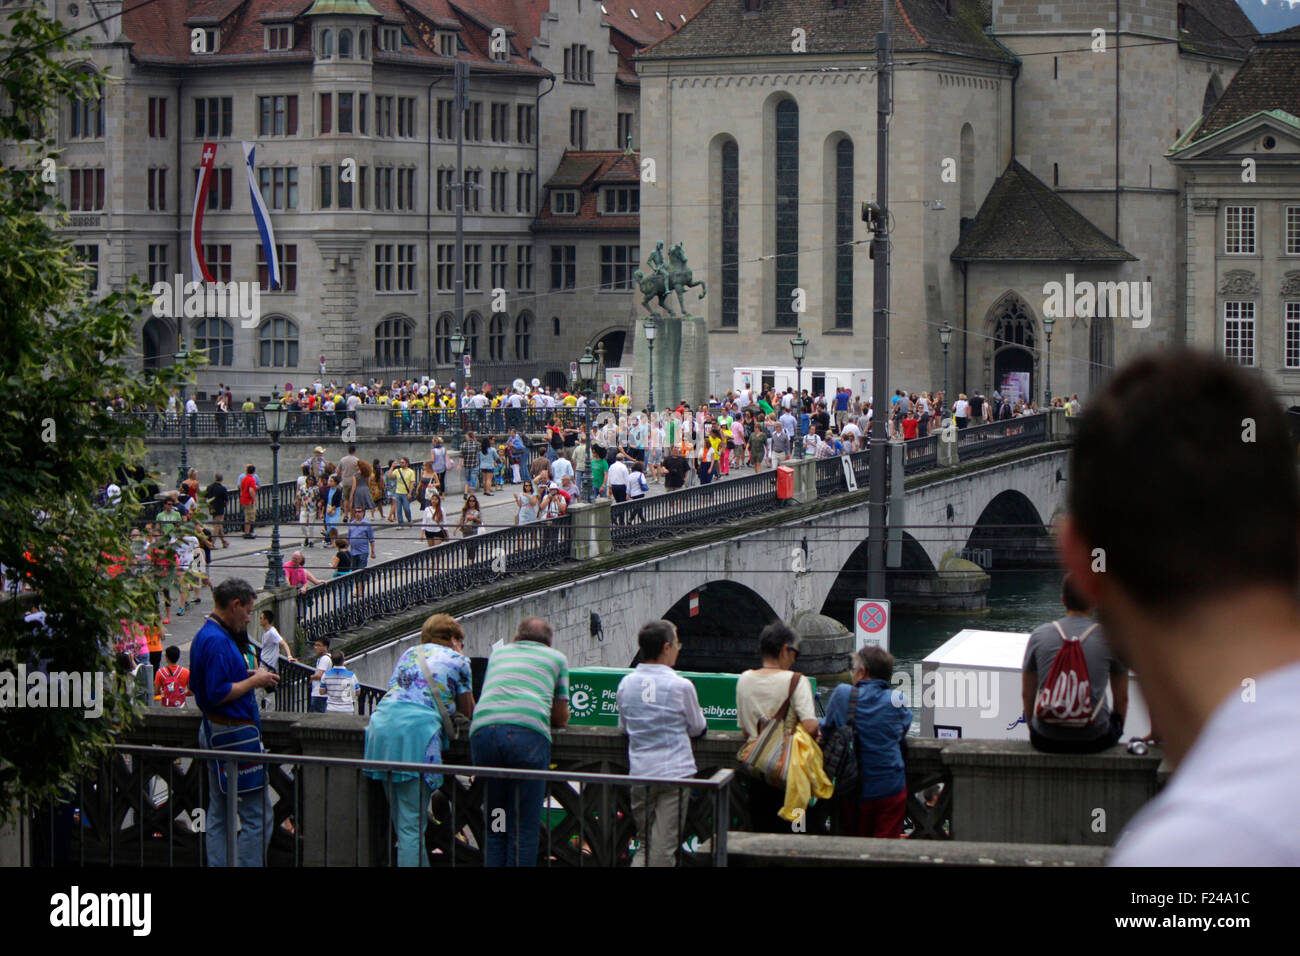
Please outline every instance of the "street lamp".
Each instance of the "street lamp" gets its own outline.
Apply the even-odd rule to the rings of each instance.
[[[187,404],[186,387],[183,379],[180,388],[180,405],[181,439],[180,462],[177,485],[178,489],[182,486],[188,475],[187,429],[190,428],[186,411]],[[184,362],[190,357],[185,348],[185,343],[183,338],[180,342],[180,350],[174,354],[174,361],[179,364]]]
[[[802,402],[801,373],[802,365],[805,359],[809,342],[803,338],[801,329],[797,329],[796,338],[789,340],[797,369],[796,398],[798,402],[797,432],[797,438],[799,445],[798,456],[801,460],[804,456],[802,418]]]
[[[648,411],[653,414],[655,410],[653,383],[653,352],[655,339],[657,331],[657,325],[653,317],[646,317],[644,324],[644,332],[649,348],[649,404]]]
[[[948,397],[948,352],[952,337],[953,331],[952,327],[946,322],[938,329],[939,339],[943,348],[944,362],[944,380],[943,394],[946,401]]]
[[[280,552],[279,527],[281,502],[278,478],[278,453],[280,448],[279,437],[284,430],[289,411],[276,400],[264,406],[263,412],[266,430],[270,438],[270,446],[273,458],[272,511],[273,528],[272,532],[271,547],[267,557],[268,565],[265,586],[268,590],[281,586],[284,582],[282,563],[282,556]]]
[[[462,380],[463,372],[463,355],[466,345],[466,337],[463,331],[463,327],[458,323],[456,330],[448,337],[455,367],[456,393],[454,397],[454,407],[453,438],[459,440],[462,436],[461,424],[463,411],[462,407],[464,384]]]
[[[1050,315],[1045,315],[1043,321],[1047,343],[1046,366],[1046,394],[1045,407],[1050,407],[1051,403],[1050,353],[1050,346],[1053,328],[1056,318]]]
[[[584,499],[588,504],[593,501],[593,493],[591,471],[591,392],[588,392],[588,400],[584,406],[584,412],[586,439],[586,455],[583,480],[585,488],[584,493]],[[583,380],[590,381],[595,377],[598,361],[590,347],[586,346],[583,356],[578,360],[579,374]]]

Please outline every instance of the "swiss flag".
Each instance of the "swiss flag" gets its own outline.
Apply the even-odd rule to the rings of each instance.
[[[699,592],[695,591],[690,594],[689,599],[689,616],[699,616]]]

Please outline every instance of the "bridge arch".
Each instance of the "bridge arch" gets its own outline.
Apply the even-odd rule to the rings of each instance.
[[[865,539],[852,552],[835,578],[820,610],[821,614],[842,621],[851,621],[855,599],[867,597],[868,543]],[[886,569],[886,582],[887,592],[893,600],[903,591],[911,592],[904,582],[930,577],[936,573],[936,568],[927,551],[911,533],[903,532],[901,567]]]
[[[715,580],[702,585],[678,599],[662,617],[677,627],[683,647],[676,664],[679,670],[736,672],[760,665],[757,636],[763,627],[779,619],[779,615],[764,598],[747,586],[728,580]],[[698,613],[691,615],[692,596],[698,599]]]
[[[1019,490],[1009,489],[996,494],[983,509],[971,530],[965,546],[983,567],[1005,569],[1054,565],[1057,561],[1051,536],[1038,509],[1028,496]]]

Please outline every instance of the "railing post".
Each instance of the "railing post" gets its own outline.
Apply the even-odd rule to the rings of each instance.
[[[794,469],[794,491],[793,500],[799,504],[808,504],[817,500],[817,459],[813,458],[791,459],[783,464]]]
[[[952,423],[951,418],[945,418],[937,437],[937,465],[942,468],[955,466],[959,463],[958,444],[958,430]]]
[[[576,560],[586,560],[610,553],[613,549],[611,526],[611,501],[605,498],[599,498],[591,503],[576,503],[570,506],[567,513],[571,519],[571,557]]]

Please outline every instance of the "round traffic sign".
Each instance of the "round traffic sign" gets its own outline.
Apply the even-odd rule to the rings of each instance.
[[[885,610],[881,604],[870,602],[862,606],[858,615],[858,623],[867,633],[877,633],[884,628],[886,620]]]

